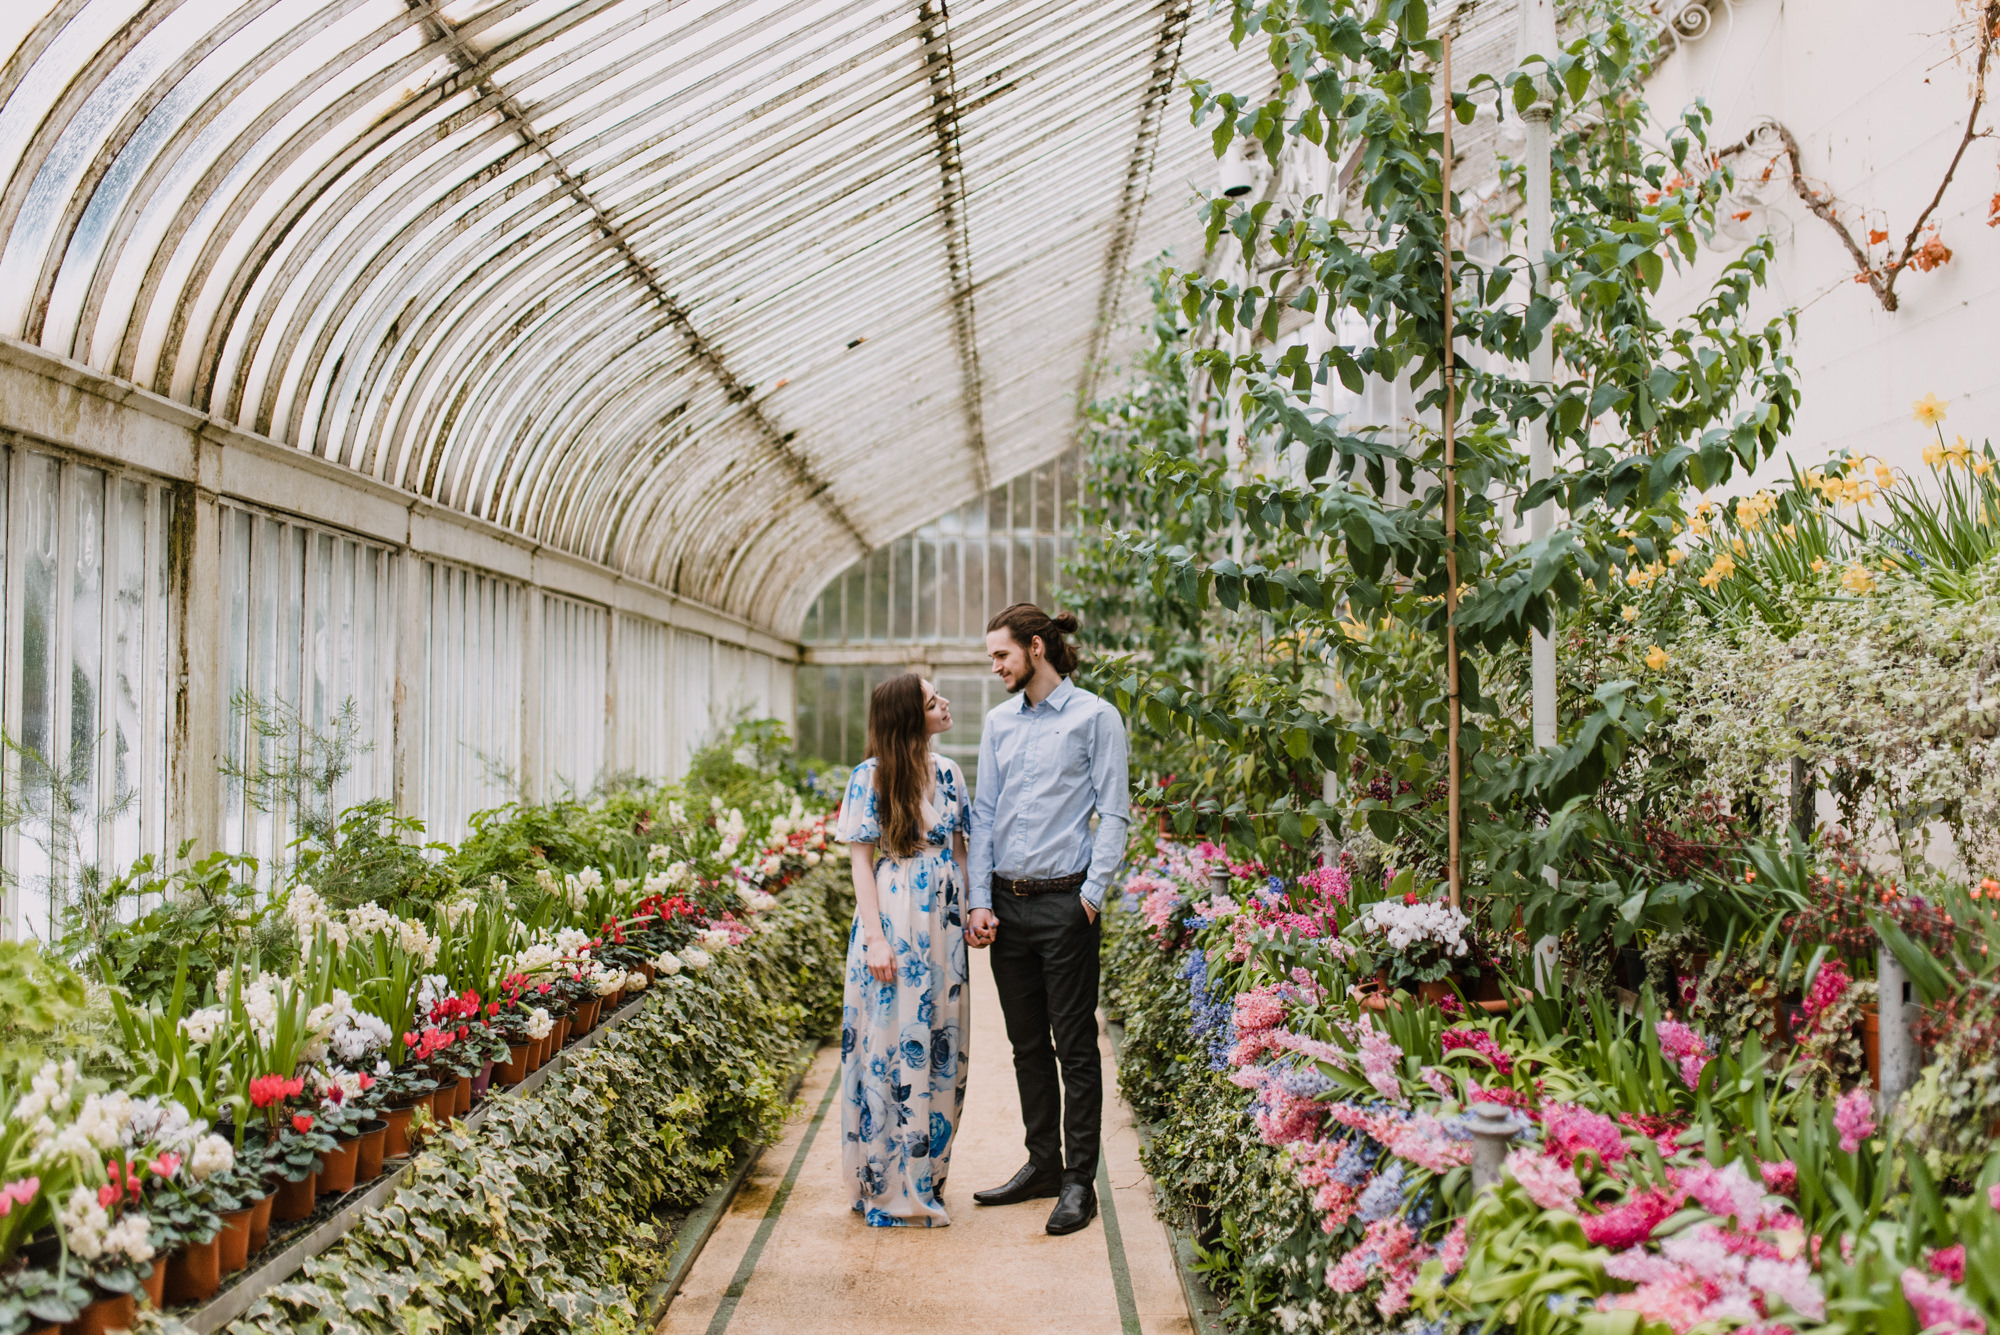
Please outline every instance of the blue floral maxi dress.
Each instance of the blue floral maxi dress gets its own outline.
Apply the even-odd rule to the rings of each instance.
[[[883,930],[898,969],[894,983],[878,984],[867,970],[859,919],[849,934],[842,1031],[843,1167],[854,1186],[854,1207],[873,1226],[945,1226],[950,1222],[942,1203],[951,1142],[959,1121],[967,1087],[966,1040],[969,1027],[968,967],[963,920],[965,874],[953,855],[953,835],[969,832],[970,810],[963,774],[951,760],[934,756],[935,791],[922,812],[926,827],[919,852],[906,859],[877,855],[874,872]],[[876,762],[870,758],[852,773],[840,813],[837,836],[845,843],[879,843],[881,832],[875,783]]]

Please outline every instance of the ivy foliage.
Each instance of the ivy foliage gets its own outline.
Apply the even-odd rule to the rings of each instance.
[[[563,1332],[621,1335],[643,1327],[643,1296],[671,1262],[673,1238],[660,1213],[693,1205],[715,1187],[741,1146],[770,1140],[788,1110],[781,1082],[804,1040],[826,1038],[839,1030],[839,994],[822,980],[839,977],[845,939],[838,869],[815,870],[785,894],[760,934],[717,957],[709,972],[662,978],[643,1013],[617,1027],[525,1099],[503,1096],[475,1128],[445,1127],[417,1160],[415,1176],[385,1205],[228,1328],[235,1335],[387,1335],[526,1335]]]

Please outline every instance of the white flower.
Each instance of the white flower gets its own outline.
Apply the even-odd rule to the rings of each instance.
[[[192,1043],[198,1046],[206,1046],[213,1042],[217,1034],[226,1024],[226,1014],[221,1006],[202,1008],[181,1019],[179,1027]]]
[[[657,969],[663,974],[671,976],[679,973],[683,967],[683,961],[672,952],[663,950],[654,962]]]
[[[140,1262],[152,1259],[154,1251],[148,1239],[150,1223],[142,1212],[131,1211],[114,1225],[90,1188],[80,1185],[74,1188],[68,1202],[59,1212],[58,1219],[70,1251],[88,1262],[107,1256]]]
[[[398,925],[398,944],[405,953],[420,960],[427,967],[435,964],[439,949],[439,943],[422,922],[409,918]]]
[[[686,825],[688,821],[685,810],[681,803],[677,801],[669,801],[667,809],[667,817],[669,824],[677,827]]]
[[[215,1174],[230,1171],[235,1163],[233,1148],[229,1140],[219,1135],[209,1134],[201,1139],[195,1146],[189,1160],[189,1169],[196,1181],[202,1181]]]
[[[125,1091],[113,1091],[105,1094],[89,1094],[77,1115],[74,1127],[98,1150],[107,1152],[124,1147],[127,1129],[134,1115],[134,1100]]]
[[[331,1052],[344,1065],[357,1069],[369,1054],[386,1048],[391,1038],[390,1028],[385,1021],[369,1013],[350,1011],[336,1025],[331,1036]]]
[[[760,891],[755,893],[750,897],[748,906],[752,911],[761,913],[773,908],[778,902],[775,896],[765,892]]]
[[[625,985],[625,975],[623,971],[600,964],[594,964],[588,980],[598,996],[607,996],[622,989]]]
[[[656,843],[648,847],[648,860],[655,863],[665,863],[671,860],[672,851],[666,844]]]
[[[809,850],[804,853],[804,861],[808,867],[819,865],[822,860],[822,855],[817,851]]]
[[[634,992],[644,990],[648,985],[648,978],[643,972],[635,970],[625,976],[624,985],[625,990]]]
[[[704,950],[697,946],[688,946],[680,954],[680,961],[688,968],[699,971],[708,968],[712,961],[711,956]]]
[[[532,1040],[538,1041],[548,1035],[553,1027],[553,1020],[544,1008],[536,1007],[530,1013],[526,1027],[527,1036]]]
[[[536,886],[546,894],[553,895],[558,892],[558,885],[551,870],[545,866],[537,869],[535,873]]]
[[[193,1120],[184,1105],[172,1099],[163,1101],[155,1095],[132,1101],[123,1141],[129,1151],[149,1146],[186,1155],[195,1141],[207,1128],[206,1122]]]
[[[722,928],[710,928],[702,931],[697,938],[699,945],[706,950],[712,952],[728,948],[733,944],[733,938],[727,930]]]

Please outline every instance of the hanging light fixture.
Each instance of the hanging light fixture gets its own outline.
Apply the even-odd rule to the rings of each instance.
[[[1255,165],[1246,152],[1242,138],[1233,138],[1223,156],[1220,166],[1220,189],[1223,196],[1234,199],[1249,195],[1255,186]]]

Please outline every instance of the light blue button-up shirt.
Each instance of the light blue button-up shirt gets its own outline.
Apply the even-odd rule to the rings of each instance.
[[[969,857],[969,908],[991,908],[993,874],[1015,879],[1059,877],[1088,870],[1080,897],[1100,911],[1109,880],[1124,856],[1129,818],[1127,739],[1122,719],[1109,703],[1065,679],[1038,705],[1030,705],[1025,692],[993,709],[985,720],[978,763]],[[1089,821],[1094,812],[1098,819],[1094,836]]]

